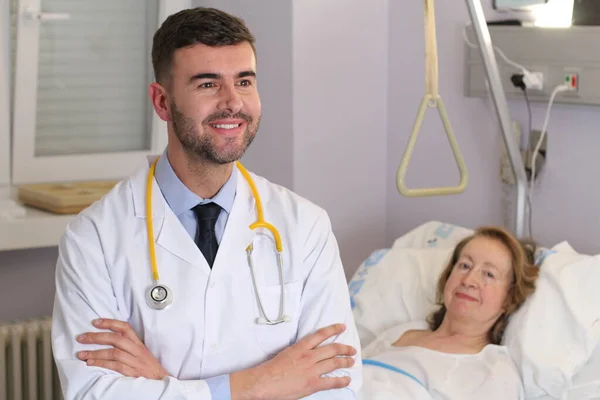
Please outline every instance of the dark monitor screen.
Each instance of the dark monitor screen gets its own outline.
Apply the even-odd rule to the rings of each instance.
[[[499,10],[503,10],[514,9],[512,10],[527,9],[536,5],[540,5],[548,3],[548,0],[493,0],[493,8]]]
[[[573,20],[573,25],[600,25],[600,0],[574,0]]]

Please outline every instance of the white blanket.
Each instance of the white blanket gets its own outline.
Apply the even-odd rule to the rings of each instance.
[[[488,345],[478,354],[449,354],[415,346],[405,347],[395,347],[391,345],[408,329],[427,329],[426,322],[412,322],[395,327],[387,331],[362,351],[363,359],[367,361],[363,368],[363,385],[359,399],[364,400],[497,400],[518,400],[524,398],[522,384],[516,368],[508,355],[506,348],[502,346]]]
[[[397,399],[408,400],[433,400],[427,389],[413,379],[401,373],[382,367],[368,365],[364,365],[363,370],[363,385],[357,400],[393,400]]]

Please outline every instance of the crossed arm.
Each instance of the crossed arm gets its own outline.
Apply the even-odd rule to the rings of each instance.
[[[352,357],[357,353],[353,347],[337,343],[318,347],[329,338],[339,335],[345,330],[345,326],[339,324],[324,328],[302,339],[270,360],[254,368],[233,373],[230,379],[232,400],[271,399],[297,399],[317,392],[345,387],[350,384],[350,377],[329,377],[323,376],[336,370],[353,366],[355,362]],[[112,346],[112,348],[90,351],[80,351],[77,355],[79,359],[85,361],[87,365],[109,369],[128,377],[161,380],[169,376],[168,372],[163,368],[138,337],[127,322],[109,319],[100,319],[93,322],[95,328],[108,330],[104,332],[92,332],[81,335],[76,339],[83,344],[95,344]]]
[[[63,387],[65,399],[120,398],[134,389],[138,398],[152,399],[191,398],[198,400],[212,399],[207,380],[185,381],[174,378],[161,366],[128,324],[121,322],[127,318],[121,314],[114,298],[105,295],[113,290],[99,241],[94,224],[89,219],[79,218],[68,230],[61,243],[56,275],[57,286],[53,324],[53,349]],[[310,269],[303,298],[298,342],[272,359],[258,366],[231,374],[229,383],[233,400],[258,399],[294,399],[312,395],[314,399],[353,400],[361,383],[359,344],[349,304],[349,296],[336,244],[327,217],[318,219],[312,227],[313,234],[307,235],[305,266]],[[104,318],[93,326],[106,332],[90,332],[90,321],[99,317]],[[82,332],[89,332],[75,342],[73,337]],[[344,321],[347,329],[334,325],[339,320]],[[338,341],[354,345],[354,347],[332,342],[339,335]],[[106,345],[113,348],[99,350],[95,345]],[[316,332],[317,327],[326,327]],[[83,359],[90,367],[82,364]]]

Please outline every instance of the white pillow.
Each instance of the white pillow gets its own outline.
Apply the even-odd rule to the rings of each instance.
[[[512,357],[520,370],[528,399],[547,394],[559,399],[573,386],[573,379],[590,359],[595,349],[600,344],[600,256],[589,256],[576,253],[566,242],[553,247],[551,254],[547,255],[542,265],[536,291],[512,317],[505,335],[505,342]]]
[[[418,320],[424,320],[435,308],[435,289],[437,278],[452,254],[452,249],[405,249],[399,248],[385,253],[378,264],[367,267],[365,275],[358,275],[350,284],[354,317],[362,347],[365,347],[384,331],[398,324]]]
[[[391,249],[381,249],[376,251],[359,267],[349,285],[354,315],[362,346],[365,347],[382,332],[395,324],[424,319],[435,309],[435,300],[437,280],[450,257],[455,246],[465,237],[473,233],[472,230],[436,221],[432,221],[418,227],[396,240]]]
[[[598,400],[600,393],[600,345],[598,345],[595,350],[590,359],[577,374],[573,379],[572,385],[567,396],[569,400]]]
[[[542,265],[536,291],[513,317],[506,332],[505,341],[511,355],[521,371],[529,399],[546,393],[558,398],[570,388],[573,377],[591,358],[592,353],[600,344],[600,258],[578,254],[567,243],[561,243],[550,250],[542,249],[535,257]],[[438,222],[430,222],[417,228],[395,241],[391,249],[378,250],[359,268],[350,284],[354,316],[363,348],[385,330],[397,324],[426,318],[435,308],[435,291],[438,278],[449,259],[455,245],[473,231]]]
[[[435,221],[431,221],[419,226],[406,234],[398,238],[393,244],[393,248],[449,248],[453,249],[463,238],[473,233],[473,230],[446,223]]]

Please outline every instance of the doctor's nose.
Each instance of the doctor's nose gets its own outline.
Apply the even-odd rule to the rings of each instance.
[[[221,90],[218,106],[219,111],[227,111],[233,115],[236,114],[242,110],[243,103],[242,99],[235,86],[236,85],[224,85]]]

